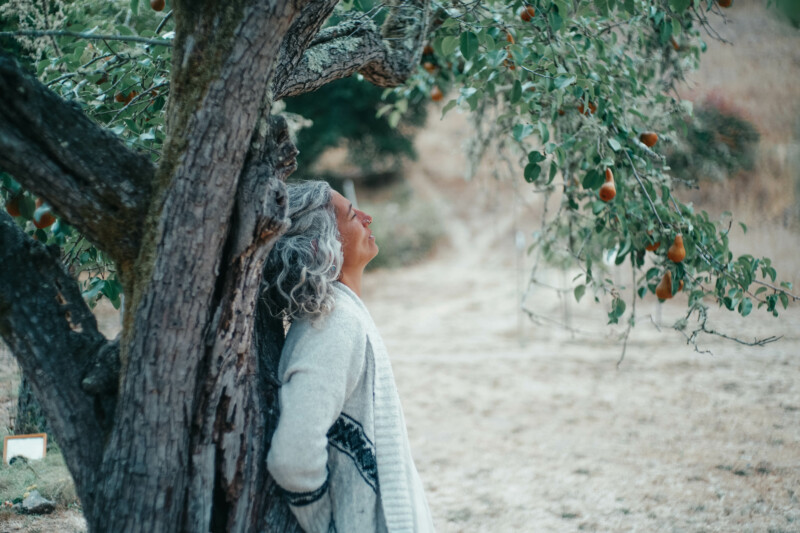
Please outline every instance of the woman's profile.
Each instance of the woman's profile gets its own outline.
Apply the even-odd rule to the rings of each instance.
[[[266,463],[272,476],[285,493],[290,508],[306,532],[425,532],[434,530],[423,487],[412,458],[403,415],[386,349],[371,317],[360,298],[362,277],[366,264],[378,254],[378,247],[369,228],[372,219],[321,180],[288,185],[288,214],[292,224],[270,252],[265,270],[271,273],[266,295],[272,312],[286,318],[290,324],[279,366],[281,412]]]

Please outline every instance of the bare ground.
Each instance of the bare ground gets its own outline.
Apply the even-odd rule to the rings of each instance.
[[[800,358],[800,314],[795,309],[778,320],[763,316],[742,320],[726,313],[715,313],[715,327],[744,338],[784,334],[782,341],[763,348],[747,348],[712,337],[701,337],[701,348],[713,350],[713,355],[697,353],[672,329],[658,330],[652,321],[670,325],[680,316],[684,296],[663,308],[652,298],[639,303],[638,326],[631,335],[625,359],[618,368],[623,328],[605,326],[603,305],[565,303],[547,289],[534,292],[527,303],[543,315],[570,322],[575,333],[555,326],[518,320],[518,280],[528,267],[517,259],[512,216],[492,209],[476,184],[459,202],[487,215],[461,218],[457,211],[441,206],[446,226],[458,228],[452,242],[424,264],[402,270],[377,272],[367,278],[364,298],[383,334],[391,355],[416,458],[439,531],[800,531]],[[435,183],[428,194],[440,193]],[[440,198],[454,198],[453,190]]]

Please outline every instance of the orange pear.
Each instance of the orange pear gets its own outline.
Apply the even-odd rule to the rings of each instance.
[[[676,263],[679,263],[683,261],[686,255],[685,247],[684,247],[682,235],[678,234],[675,238],[674,242],[670,247],[667,255],[670,260]]]
[[[599,195],[600,199],[604,202],[608,202],[612,200],[616,195],[616,190],[614,180],[613,173],[609,167],[605,171],[605,183],[600,187],[599,191]]]

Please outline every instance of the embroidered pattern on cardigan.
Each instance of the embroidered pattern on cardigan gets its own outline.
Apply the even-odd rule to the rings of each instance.
[[[329,444],[350,457],[354,462],[360,474],[367,484],[377,493],[378,480],[377,471],[377,464],[374,445],[367,437],[360,423],[343,412],[330,429],[327,434]]]
[[[320,488],[310,492],[306,492],[302,493],[292,492],[281,489],[285,495],[289,504],[297,507],[300,506],[310,505],[318,500],[324,495],[328,488],[328,478],[327,478]]]

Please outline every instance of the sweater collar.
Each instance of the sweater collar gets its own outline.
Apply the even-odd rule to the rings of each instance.
[[[355,292],[343,283],[339,281],[334,281],[333,286],[339,290],[344,293],[352,299],[361,307],[365,309],[366,308],[363,302]]]

